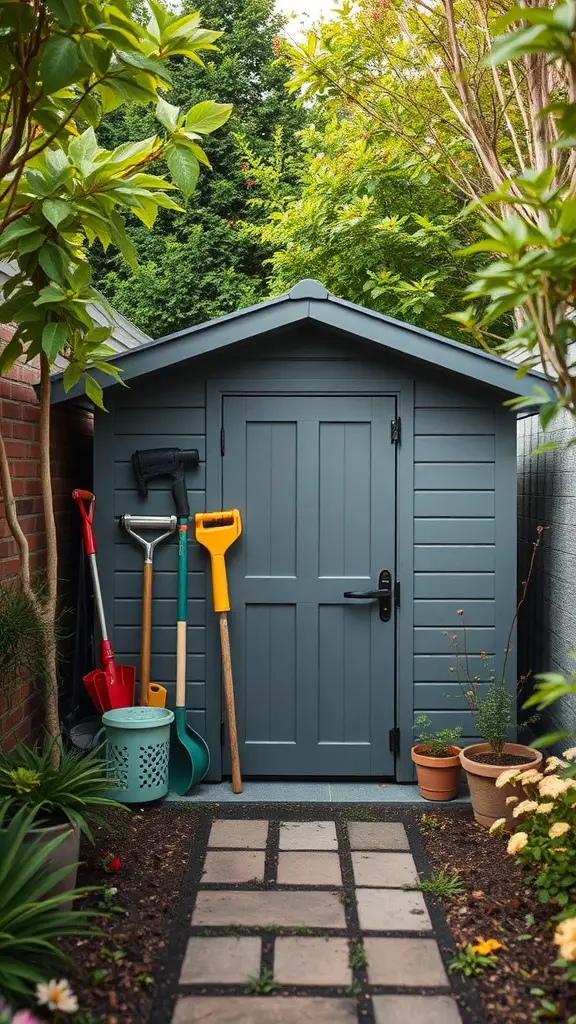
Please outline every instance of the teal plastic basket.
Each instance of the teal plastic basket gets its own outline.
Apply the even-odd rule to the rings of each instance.
[[[170,726],[174,719],[173,711],[165,708],[137,706],[107,711],[101,718],[106,731],[106,749],[110,777],[116,780],[120,786],[109,794],[122,803],[144,803],[164,797],[168,791],[168,775],[170,740]]]

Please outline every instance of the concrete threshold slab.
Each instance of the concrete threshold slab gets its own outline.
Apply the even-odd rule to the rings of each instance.
[[[281,782],[245,781],[242,794],[235,795],[228,780],[220,783],[200,784],[184,797],[171,793],[166,799],[174,802],[225,803],[273,803],[394,804],[417,804],[437,806],[450,805],[428,801],[420,795],[416,784],[381,783],[373,782],[309,782],[291,781]],[[465,791],[449,803],[453,805],[469,804],[469,792]]]

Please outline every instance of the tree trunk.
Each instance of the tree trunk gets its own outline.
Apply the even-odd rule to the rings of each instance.
[[[60,730],[58,707],[58,687],[55,627],[57,604],[58,564],[56,526],[54,514],[50,458],[50,415],[51,411],[50,400],[51,394],[50,365],[46,356],[41,353],[40,420],[40,462],[41,484],[46,540],[46,593],[41,612],[45,627],[46,659],[47,674],[45,692],[45,723],[48,736],[55,741],[53,747],[53,760],[57,767],[60,756],[60,749],[58,741]]]

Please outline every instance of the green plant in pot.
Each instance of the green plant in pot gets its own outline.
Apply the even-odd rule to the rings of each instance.
[[[416,768],[419,790],[422,795],[429,800],[442,801],[453,799],[458,791],[461,767],[459,758],[460,747],[455,744],[462,734],[462,727],[432,731],[432,721],[426,716],[422,715],[415,719],[416,744],[412,747],[411,756]]]
[[[62,843],[50,848],[49,855],[53,868],[68,867],[68,874],[59,881],[59,892],[74,888],[81,832],[92,842],[91,824],[102,822],[99,809],[108,806],[119,806],[109,795],[114,785],[107,773],[106,762],[102,760],[100,749],[87,753],[74,749],[62,751],[59,766],[55,767],[52,752],[53,741],[28,747],[19,742],[9,753],[0,753],[0,801],[8,801],[11,816],[21,807],[36,814],[28,836],[38,846],[48,847],[55,836],[63,836]]]

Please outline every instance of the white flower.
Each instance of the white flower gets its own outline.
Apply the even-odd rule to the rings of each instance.
[[[543,774],[535,769],[533,768],[520,773],[517,777],[518,781],[523,785],[539,782],[543,778]]]
[[[525,800],[517,804],[512,813],[515,818],[521,815],[530,813],[538,809],[538,802],[534,800]]]
[[[528,836],[526,832],[519,832],[510,837],[507,847],[507,851],[509,855],[514,855],[525,847],[528,842]]]
[[[111,896],[116,895],[118,891],[118,887],[113,886],[111,887],[106,888],[106,893]]]
[[[549,813],[553,810],[554,806],[554,802],[543,802],[538,805],[536,809],[536,813],[540,814],[544,814]]]
[[[551,827],[548,834],[550,838],[557,838],[563,835],[570,830],[570,825],[565,822],[555,822]]]
[[[512,768],[506,770],[499,775],[496,780],[495,785],[497,788],[501,788],[515,780],[518,774],[518,768]]]
[[[489,829],[490,833],[494,833],[500,831],[506,824],[506,818],[502,818],[495,820]]]
[[[46,984],[38,983],[36,987],[36,994],[37,1002],[41,1005],[47,1005],[50,1010],[57,1010],[63,1013],[75,1013],[78,1009],[78,1001],[76,997],[73,993],[67,980],[65,979],[56,980],[52,979]]]
[[[573,747],[563,752],[563,758],[569,761],[573,760],[576,756],[576,747]]]
[[[554,943],[560,947],[560,956],[567,960],[572,961],[576,961],[576,918],[571,918],[563,921],[557,926],[554,937]]]
[[[518,802],[518,797],[514,795],[511,795],[506,798],[506,805],[509,805]]]
[[[539,792],[541,796],[555,798],[564,793],[570,788],[570,781],[561,779],[556,776],[550,776],[543,779],[539,784]]]
[[[546,774],[557,770],[558,769],[567,767],[567,764],[559,758],[555,756],[550,756],[546,762],[546,766],[544,770]]]

